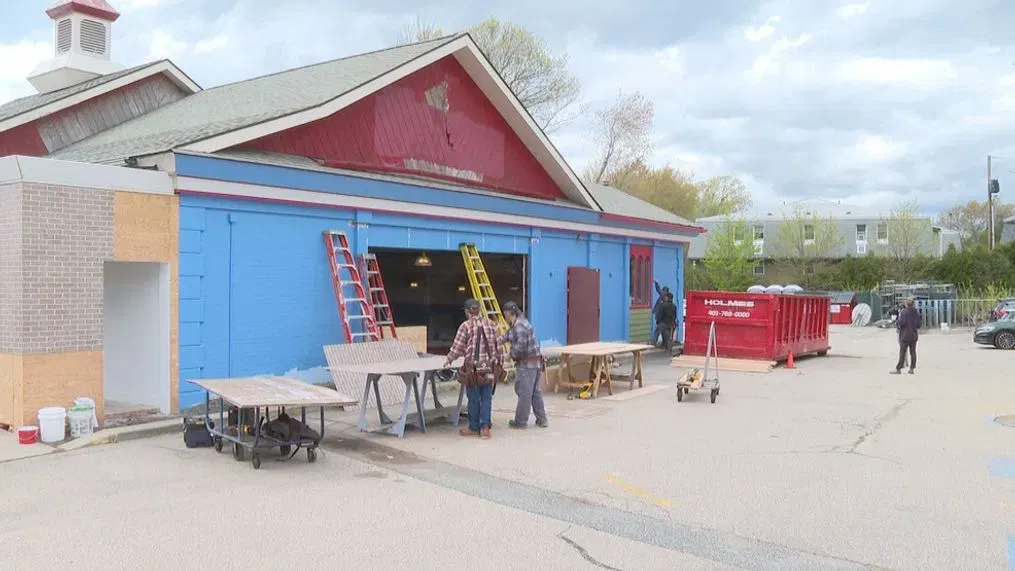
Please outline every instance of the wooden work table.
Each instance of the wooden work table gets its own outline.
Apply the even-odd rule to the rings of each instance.
[[[612,395],[612,377],[609,357],[629,353],[633,355],[632,369],[629,380],[632,391],[637,380],[639,388],[643,386],[642,360],[643,352],[654,347],[650,345],[615,342],[596,342],[541,349],[544,356],[560,356],[561,370],[557,380],[554,384],[554,394],[562,385],[569,389],[581,388],[592,382],[592,398],[596,398],[601,385],[605,385],[609,394]],[[591,357],[588,377],[576,379],[574,375],[576,372],[572,366],[571,359],[577,357]]]

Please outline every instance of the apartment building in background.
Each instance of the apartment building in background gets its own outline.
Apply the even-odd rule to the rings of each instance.
[[[898,257],[902,254],[940,256],[952,245],[961,249],[960,232],[937,227],[930,215],[921,215],[904,223],[894,220],[890,212],[881,212],[823,199],[805,199],[766,209],[757,209],[728,216],[701,217],[696,223],[709,231],[692,240],[688,253],[691,263],[698,263],[706,257],[709,241],[717,236],[716,230],[729,220],[744,222],[739,227],[744,235],[735,238],[752,241],[755,247],[755,276],[766,276],[766,262],[785,257],[794,251],[781,228],[786,224],[804,225],[793,234],[812,245],[815,240],[822,240],[830,223],[839,231],[837,240],[827,240],[821,258],[831,260],[870,255]],[[892,231],[904,224],[908,234],[903,245],[899,237],[891,238]],[[834,247],[826,247],[828,243],[834,243]]]

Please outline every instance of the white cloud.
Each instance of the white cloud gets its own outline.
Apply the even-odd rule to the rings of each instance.
[[[757,27],[751,26],[746,27],[744,31],[744,36],[748,41],[757,42],[769,37],[773,35],[775,31],[775,26],[782,18],[775,16],[767,19],[763,25]]]
[[[759,78],[778,69],[785,53],[796,49],[807,43],[812,39],[812,35],[807,32],[793,39],[783,37],[776,41],[768,51],[756,58],[752,67],[747,73],[749,77]]]
[[[194,54],[203,54],[212,52],[220,49],[228,45],[229,37],[223,34],[219,34],[211,38],[199,41],[194,45]]]
[[[869,7],[869,2],[865,2],[863,3],[856,3],[844,5],[836,10],[836,16],[842,20],[848,20],[863,14],[866,13]]]
[[[116,0],[114,6],[118,11],[125,14],[134,11],[147,8],[152,8],[157,6],[164,0]]]
[[[183,41],[175,39],[170,33],[159,27],[153,33],[149,45],[147,60],[172,59],[177,59],[187,53],[189,47],[187,43]]]
[[[19,97],[35,93],[34,89],[25,79],[39,63],[53,56],[53,45],[47,42],[20,41],[12,44],[0,44],[0,99],[0,103]]]
[[[900,84],[908,87],[929,88],[940,88],[953,82],[958,75],[954,66],[948,61],[932,59],[899,59],[870,57],[847,60],[840,65],[840,77],[847,81],[878,84]]]

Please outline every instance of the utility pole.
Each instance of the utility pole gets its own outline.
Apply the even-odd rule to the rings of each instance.
[[[987,180],[988,214],[989,218],[988,225],[988,249],[992,251],[994,248],[995,237],[994,239],[994,212],[992,186],[992,158],[988,153],[987,158]]]

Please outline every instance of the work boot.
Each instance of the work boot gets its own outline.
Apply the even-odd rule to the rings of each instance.
[[[889,372],[891,373],[889,374],[896,375],[900,375],[901,373],[901,369],[897,369]]]
[[[908,374],[912,374],[911,375],[915,373],[915,369],[912,369],[912,368],[908,370]]]
[[[480,435],[480,431],[474,431],[468,428],[462,428],[459,432],[460,436],[469,437],[474,437]]]
[[[547,428],[548,426],[548,421],[546,420],[538,420],[538,418],[535,422],[536,425],[541,428]]]
[[[480,432],[480,437],[483,439],[490,439],[491,437],[491,431],[490,427],[483,427]]]
[[[527,426],[528,425],[519,423],[513,419],[510,419],[508,425],[509,423],[509,427],[517,429],[523,429],[527,427]]]

